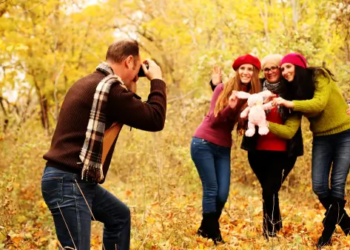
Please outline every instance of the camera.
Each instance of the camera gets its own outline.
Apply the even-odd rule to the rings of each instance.
[[[142,66],[141,64],[140,69],[138,73],[138,77],[145,77],[145,73]],[[147,61],[143,62],[143,64],[147,67],[145,68],[149,69],[149,65]]]

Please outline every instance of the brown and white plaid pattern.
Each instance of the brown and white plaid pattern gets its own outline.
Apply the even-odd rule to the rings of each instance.
[[[108,75],[98,84],[94,95],[93,104],[90,113],[90,117],[87,128],[85,141],[80,153],[79,157],[83,164],[82,174],[82,179],[89,177],[93,177],[97,181],[104,179],[103,170],[102,156],[103,140],[105,129],[106,115],[108,96],[110,89],[113,84],[118,83],[123,87],[126,88],[121,78],[113,73],[113,71],[107,63],[101,63],[96,69]]]

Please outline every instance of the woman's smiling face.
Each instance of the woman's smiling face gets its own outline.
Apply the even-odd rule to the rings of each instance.
[[[289,63],[284,63],[283,65],[282,63],[281,69],[282,75],[288,82],[292,82],[294,80],[295,74],[295,66],[293,64]]]
[[[247,84],[250,83],[253,75],[253,67],[255,67],[251,64],[244,64],[240,66],[238,70],[238,74],[240,79],[243,84]]]

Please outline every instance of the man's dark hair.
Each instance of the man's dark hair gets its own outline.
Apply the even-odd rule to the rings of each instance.
[[[127,39],[129,40],[123,40],[112,43],[109,47],[106,56],[106,60],[109,61],[113,62],[118,63],[122,62],[124,59],[131,55],[136,59],[139,55],[139,45],[137,41],[135,40]]]

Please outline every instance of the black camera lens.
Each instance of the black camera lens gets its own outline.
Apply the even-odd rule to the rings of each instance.
[[[141,64],[140,69],[138,73],[138,77],[145,77],[145,73],[142,66]],[[147,67],[145,68],[149,69],[149,66],[147,62],[146,62],[144,63],[143,64]]]

